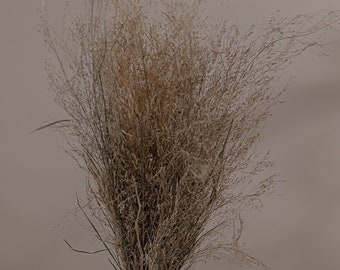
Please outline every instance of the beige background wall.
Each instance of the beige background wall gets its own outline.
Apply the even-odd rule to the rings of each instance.
[[[77,248],[95,249],[94,240],[89,232],[80,225],[74,216],[75,192],[83,193],[85,175],[63,151],[63,140],[55,134],[44,132],[29,135],[30,131],[47,120],[64,117],[63,112],[54,104],[52,95],[48,90],[43,66],[44,52],[41,38],[37,32],[39,18],[37,10],[41,1],[35,0],[0,0],[0,269],[7,270],[111,269],[104,256],[96,255],[89,256],[72,253],[61,240],[66,237]],[[297,77],[290,85],[285,97],[286,103],[277,108],[267,126],[262,144],[271,149],[273,158],[277,160],[277,168],[286,183],[280,184],[276,194],[265,200],[266,207],[260,212],[248,214],[243,239],[245,249],[277,270],[338,270],[340,263],[340,140],[340,60],[334,55],[328,59],[321,59],[310,53],[298,59],[287,73]],[[276,10],[280,8],[282,16],[316,11],[331,8],[340,9],[340,0],[229,0],[229,15],[239,20],[241,25],[265,21]],[[52,18],[57,19],[61,15],[64,1],[47,0]],[[210,262],[198,269],[227,269],[224,260]]]

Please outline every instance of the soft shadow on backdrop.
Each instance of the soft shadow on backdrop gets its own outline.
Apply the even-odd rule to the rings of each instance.
[[[44,50],[41,38],[37,31],[39,20],[37,9],[42,1],[36,0],[2,0],[0,4],[0,210],[0,269],[13,270],[21,269],[48,270],[71,269],[111,269],[103,255],[88,256],[71,252],[65,245],[62,239],[67,237],[77,248],[95,249],[94,240],[89,232],[81,226],[74,216],[75,192],[84,193],[85,175],[63,151],[64,142],[58,135],[46,131],[30,135],[30,131],[47,120],[62,118],[65,114],[54,104],[52,95],[47,89],[46,77],[43,68]],[[272,157],[276,160],[280,178],[286,181],[278,186],[276,194],[264,199],[265,205],[262,211],[248,214],[242,239],[247,251],[271,265],[274,270],[317,270],[321,269],[338,270],[340,263],[340,168],[339,164],[340,148],[340,83],[339,74],[340,66],[339,55],[334,54],[331,58],[321,59],[311,52],[299,58],[286,74],[296,76],[289,86],[285,98],[285,103],[276,108],[265,130],[262,146],[271,149]],[[279,8],[282,16],[292,16],[298,13],[314,12],[323,9],[340,9],[339,0],[256,0],[229,1],[229,15],[243,26],[264,21]],[[57,21],[63,10],[64,1],[45,1],[49,8],[52,20]],[[224,260],[210,262],[197,268],[217,270],[227,269]],[[212,8],[217,0],[210,0]]]

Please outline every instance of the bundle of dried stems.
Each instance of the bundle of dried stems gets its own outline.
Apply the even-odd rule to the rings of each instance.
[[[238,245],[243,223],[239,212],[257,205],[262,195],[272,191],[274,176],[259,179],[256,174],[272,166],[266,154],[262,154],[254,147],[259,137],[259,130],[284,89],[275,86],[282,70],[298,55],[311,46],[319,46],[324,33],[337,23],[338,15],[334,12],[312,16],[298,16],[292,19],[272,19],[266,24],[251,27],[242,34],[236,25],[225,20],[209,26],[200,15],[202,1],[164,1],[158,7],[162,11],[157,14],[152,0],[89,0],[83,2],[70,23],[66,23],[57,35],[48,24],[48,20],[43,16],[42,31],[49,54],[46,66],[51,87],[56,93],[57,103],[63,107],[70,117],[67,121],[57,121],[43,127],[54,127],[65,135],[70,147],[69,152],[91,176],[90,194],[92,220],[81,204],[79,206],[91,224],[98,238],[104,245],[114,269],[134,270],[187,269],[219,247],[244,263],[262,263],[243,252]],[[212,241],[217,233],[233,231],[233,237],[222,242]]]

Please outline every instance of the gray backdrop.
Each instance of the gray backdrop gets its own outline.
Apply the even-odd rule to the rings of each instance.
[[[63,118],[65,113],[54,104],[53,96],[47,89],[46,77],[43,68],[44,51],[41,37],[37,32],[39,20],[37,9],[42,1],[36,0],[0,0],[0,196],[0,269],[6,270],[29,269],[35,270],[84,269],[111,269],[104,255],[84,255],[71,252],[61,240],[66,237],[76,248],[95,249],[96,245],[91,233],[78,222],[74,215],[75,192],[84,193],[85,175],[63,151],[64,142],[58,135],[46,131],[30,135],[30,131],[47,120]],[[280,175],[286,182],[279,185],[276,194],[265,199],[265,206],[262,211],[248,214],[242,239],[245,249],[278,270],[338,270],[340,263],[340,168],[339,164],[340,144],[340,80],[339,76],[340,58],[335,54],[330,58],[319,59],[314,53],[309,53],[297,59],[286,74],[297,76],[291,83],[285,96],[286,103],[275,109],[265,131],[265,137],[261,144],[270,149]],[[340,0],[229,0],[229,16],[239,20],[240,25],[263,22],[279,8],[282,16],[316,11],[329,8],[340,9]],[[51,19],[57,21],[62,14],[64,1],[47,0]],[[223,258],[218,261],[210,261],[198,269],[227,269]]]

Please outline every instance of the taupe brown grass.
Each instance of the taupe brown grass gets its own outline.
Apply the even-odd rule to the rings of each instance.
[[[162,2],[162,13],[150,15],[154,1],[91,0],[83,2],[69,23],[64,25],[58,35],[54,33],[44,15],[41,29],[50,55],[46,66],[50,85],[56,95],[56,101],[68,113],[70,121],[55,122],[46,126],[56,128],[65,135],[70,147],[69,152],[91,176],[89,196],[93,221],[79,202],[80,208],[92,226],[96,235],[109,253],[111,265],[115,269],[134,270],[189,269],[198,261],[220,248],[229,253],[232,259],[265,267],[262,263],[243,252],[238,245],[243,225],[241,211],[257,206],[262,195],[272,191],[275,178],[271,176],[260,179],[254,176],[274,165],[266,156],[254,147],[260,136],[259,132],[272,107],[280,101],[279,97],[284,89],[276,86],[281,72],[296,57],[311,46],[319,46],[324,33],[333,28],[339,19],[337,13],[318,14],[312,17],[298,16],[292,19],[271,19],[267,24],[250,27],[249,31],[241,34],[237,26],[225,21],[209,27],[200,16],[201,1],[191,2],[180,1]],[[219,231],[225,233],[229,230],[234,236],[221,242],[212,241]]]

